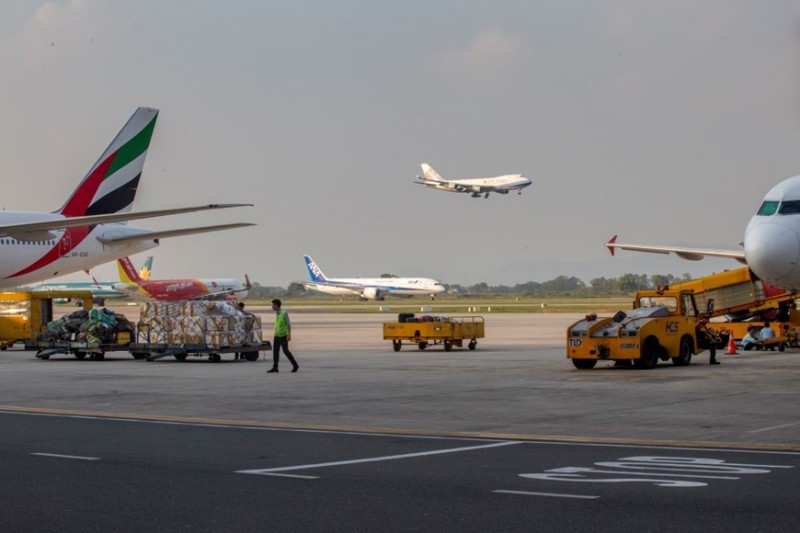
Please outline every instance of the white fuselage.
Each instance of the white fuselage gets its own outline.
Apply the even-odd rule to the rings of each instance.
[[[777,286],[790,290],[800,290],[800,176],[796,176],[783,181],[771,189],[766,195],[757,214],[749,222],[746,228],[743,242],[746,261],[751,270],[761,279]]]
[[[367,299],[374,299],[386,294],[405,295],[433,295],[444,292],[445,288],[442,284],[435,280],[428,278],[328,278],[324,283],[304,282],[307,288],[328,294],[341,296],[358,294]]]
[[[116,235],[147,233],[147,230],[134,228],[117,223],[95,225],[89,232],[87,227],[80,227],[42,232],[37,235],[30,234],[24,241],[8,236],[0,237],[0,289],[16,287],[83,270],[87,270],[125,255],[130,255],[151,249],[159,244],[154,240],[134,240],[112,245],[102,244],[97,237]],[[22,224],[28,222],[63,219],[63,215],[48,213],[20,212],[2,211],[0,215],[0,226],[10,224]]]
[[[532,184],[532,181],[519,174],[508,175],[493,177],[479,178],[456,179],[437,181],[429,181],[424,184],[438,189],[453,192],[471,192],[475,193],[490,192],[506,192],[521,189]]]

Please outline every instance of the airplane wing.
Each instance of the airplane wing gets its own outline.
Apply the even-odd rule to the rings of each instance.
[[[612,256],[617,248],[625,250],[653,253],[668,254],[673,253],[683,259],[697,261],[702,259],[707,256],[714,257],[723,257],[737,260],[741,263],[746,264],[746,259],[743,251],[729,250],[707,249],[680,247],[625,244],[616,242],[617,235],[614,235],[606,244]]]
[[[112,222],[118,222],[171,215],[206,210],[222,209],[235,207],[252,206],[253,204],[209,204],[198,206],[157,210],[84,216],[78,217],[51,219],[46,219],[36,222],[0,225],[0,237],[11,236],[11,237],[20,236],[24,239],[25,234],[49,231],[73,227],[94,225]]]
[[[336,284],[332,283],[316,282],[305,281],[301,282],[306,288],[314,290],[322,290],[318,288],[326,288],[347,291],[355,295],[361,295],[363,291],[363,287],[353,287],[345,285]]]
[[[221,299],[226,296],[231,296],[238,292],[244,292],[250,290],[247,288],[243,288],[241,289],[231,289],[223,290],[205,294],[192,298],[192,300],[196,300],[200,301],[205,300],[214,300]]]
[[[171,230],[155,231],[147,231],[139,233],[113,236],[108,237],[98,236],[97,239],[104,244],[117,244],[122,242],[126,242],[140,240],[152,240],[187,235],[225,230],[243,227],[253,226],[256,224],[250,223],[232,223],[228,224],[188,228]]]

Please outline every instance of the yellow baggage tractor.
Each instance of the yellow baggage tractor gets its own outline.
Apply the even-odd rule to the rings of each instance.
[[[392,340],[393,351],[400,351],[404,341],[417,345],[420,350],[424,350],[430,344],[442,344],[445,351],[450,351],[453,345],[461,347],[464,340],[469,339],[468,348],[473,351],[477,345],[477,338],[484,338],[484,318],[480,316],[452,316],[454,317],[424,315],[416,318],[413,313],[400,313],[398,322],[388,322],[383,324],[384,340]]]

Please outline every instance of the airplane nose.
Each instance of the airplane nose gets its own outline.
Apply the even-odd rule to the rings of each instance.
[[[797,278],[800,273],[800,236],[792,229],[782,224],[772,222],[759,224],[748,229],[745,235],[744,244],[744,249],[747,262],[752,271],[761,279],[785,288],[794,288],[786,285],[795,285],[791,280]]]

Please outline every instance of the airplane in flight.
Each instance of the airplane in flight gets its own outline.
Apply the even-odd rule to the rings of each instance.
[[[117,259],[120,282],[113,284],[113,289],[140,300],[176,301],[187,300],[204,300],[244,298],[251,287],[249,278],[245,276],[246,282],[228,278],[208,279],[180,279],[146,280],[142,279],[128,257]]]
[[[199,211],[248,206],[253,204],[215,204],[135,212],[131,210],[159,110],[151,108],[138,108],[59,210],[51,212],[0,211],[0,289],[16,287],[83,270],[87,271],[95,266],[156,247],[163,238],[230,229],[255,225],[250,223],[237,223],[158,231],[129,227],[126,221]]]
[[[311,257],[306,255],[304,258],[310,278],[310,282],[302,282],[306,288],[331,295],[350,296],[356,295],[363,300],[383,300],[387,294],[398,295],[428,295],[433,299],[435,295],[445,291],[445,287],[438,281],[428,278],[413,278],[407,277],[385,278],[327,278]]]
[[[794,176],[779,183],[767,192],[758,210],[748,223],[745,230],[742,250],[725,250],[664,246],[625,244],[616,242],[616,234],[606,245],[613,256],[616,249],[665,254],[673,253],[679,257],[689,260],[700,260],[706,256],[723,257],[736,260],[749,266],[750,270],[761,280],[790,291],[800,291],[800,176]]]
[[[450,192],[471,193],[471,197],[478,198],[483,194],[486,199],[491,192],[506,194],[513,190],[517,190],[520,195],[523,188],[531,185],[532,181],[519,174],[515,174],[492,177],[459,179],[444,179],[430,166],[426,163],[421,163],[423,176],[417,176],[418,181],[413,182],[429,187]]]

